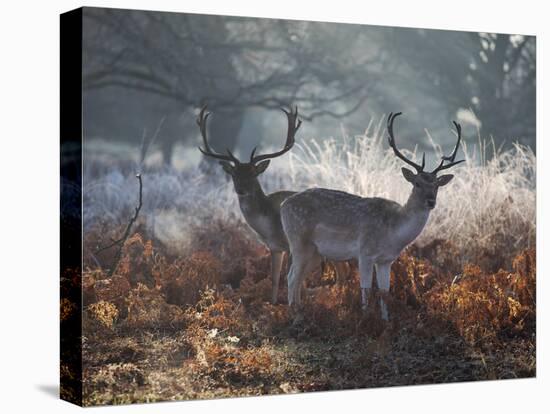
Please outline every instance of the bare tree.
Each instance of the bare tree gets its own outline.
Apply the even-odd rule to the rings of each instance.
[[[517,140],[535,148],[536,124],[536,42],[535,37],[531,36],[480,33],[471,35],[479,45],[478,54],[470,68],[470,73],[476,85],[477,94],[474,98],[472,103],[482,123],[483,131],[494,136],[499,142]]]
[[[396,83],[410,92],[409,84],[414,83],[414,90],[424,95],[423,102],[429,102],[429,98],[433,98],[438,105],[444,104],[448,117],[454,117],[458,109],[463,108],[473,110],[480,122],[482,135],[486,137],[492,135],[497,146],[517,141],[533,146],[535,145],[535,127],[536,45],[534,37],[517,35],[394,28],[386,38],[386,42],[394,52],[393,58],[389,60],[387,75],[396,79]],[[387,106],[395,105],[395,101],[390,101]],[[431,113],[422,109],[419,113]]]
[[[358,72],[364,73],[366,66],[377,60],[372,56],[363,56],[351,61],[345,58],[346,47],[355,41],[354,30],[336,30],[337,26],[322,23],[154,12],[87,8],[85,12],[84,65],[83,85],[86,91],[114,88],[132,89],[174,101],[182,111],[208,103],[217,115],[212,136],[221,138],[224,143],[213,141],[214,149],[234,148],[244,111],[251,107],[276,108],[297,104],[303,109],[303,118],[309,120],[322,115],[337,117],[346,116],[359,108],[367,97],[367,84],[365,76],[357,76]],[[182,137],[178,136],[166,143],[165,156],[170,157],[172,144]],[[331,39],[331,45],[326,44],[326,39]]]

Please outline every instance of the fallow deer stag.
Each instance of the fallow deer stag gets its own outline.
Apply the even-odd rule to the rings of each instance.
[[[453,151],[450,156],[443,156],[437,168],[430,172],[424,171],[425,163],[425,153],[420,165],[406,158],[397,148],[393,131],[394,119],[402,113],[391,114],[388,116],[387,127],[389,144],[396,156],[415,169],[416,173],[406,168],[402,168],[403,177],[414,186],[405,205],[381,198],[364,198],[344,192],[320,188],[310,189],[296,194],[286,199],[281,206],[281,216],[283,228],[287,236],[293,261],[288,276],[288,297],[289,305],[300,308],[301,303],[300,292],[302,280],[306,274],[319,265],[322,255],[332,260],[342,260],[357,259],[359,264],[362,309],[367,309],[373,275],[373,266],[375,266],[380,297],[380,305],[383,320],[388,320],[387,302],[390,285],[390,268],[392,263],[406,246],[416,239],[425,226],[431,210],[435,207],[438,189],[450,182],[453,176],[449,174],[437,176],[439,172],[451,168],[465,160],[455,161],[461,138],[461,126],[453,121],[458,137]]]
[[[230,150],[226,150],[227,154],[216,153],[208,144],[207,133],[207,120],[210,113],[206,112],[206,106],[204,106],[196,120],[202,136],[204,149],[199,147],[200,151],[206,156],[218,159],[225,172],[231,176],[238,198],[241,211],[247,223],[258,235],[261,240],[270,250],[271,256],[272,302],[276,304],[284,252],[288,252],[288,244],[282,228],[280,217],[280,203],[296,192],[289,191],[280,191],[265,195],[257,177],[266,170],[272,158],[278,157],[289,151],[295,143],[295,135],[301,124],[297,109],[288,111],[282,109],[287,116],[288,124],[287,138],[284,147],[279,151],[272,153],[260,155],[255,155],[256,147],[252,152],[248,162],[242,162],[233,155]]]

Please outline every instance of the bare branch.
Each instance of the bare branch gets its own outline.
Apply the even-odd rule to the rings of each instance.
[[[160,120],[156,130],[152,137],[147,140],[146,131],[145,129],[142,136],[142,140],[140,148],[140,155],[139,162],[138,166],[139,166],[138,172],[141,172],[141,169],[146,157],[149,150],[152,145],[156,140],[160,132],[161,128],[167,116],[163,116]]]
[[[137,173],[136,177],[139,183],[139,195],[138,204],[134,211],[134,215],[130,219],[123,234],[121,238],[102,248],[96,250],[96,254],[117,246],[118,247],[113,264],[110,269],[108,275],[110,277],[113,275],[118,266],[121,256],[124,245],[130,234],[132,227],[136,221],[139,215],[139,213],[142,207],[142,179],[141,174]]]

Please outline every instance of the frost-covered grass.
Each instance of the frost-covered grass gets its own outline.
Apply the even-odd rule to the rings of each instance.
[[[216,164],[210,175],[193,168],[182,172],[172,168],[143,168],[143,204],[139,222],[122,249],[122,257],[112,277],[107,272],[115,262],[113,249],[94,255],[94,246],[109,244],[111,237],[120,237],[137,201],[138,183],[132,162],[87,153],[84,175],[85,270],[81,281],[67,270],[64,291],[82,288],[83,314],[67,298],[61,302],[62,324],[82,323],[84,340],[83,373],[84,404],[88,405],[252,395],[528,377],[536,375],[535,319],[536,314],[535,197],[535,157],[530,149],[519,146],[488,159],[494,150],[479,143],[462,147],[466,162],[452,170],[456,178],[439,192],[437,206],[416,245],[404,250],[392,267],[392,323],[384,325],[372,314],[364,315],[360,308],[359,273],[352,262],[349,275],[337,279],[330,265],[320,274],[310,274],[307,283],[315,293],[305,298],[304,323],[295,327],[286,302],[287,290],[283,275],[278,306],[267,303],[271,293],[269,252],[254,240],[244,224],[231,183]],[[386,197],[404,203],[411,189],[400,173],[401,163],[388,148],[379,126],[370,125],[364,136],[302,141],[288,154],[274,161],[260,180],[267,192],[283,189],[301,190],[319,185],[365,196]],[[61,373],[71,378],[71,367],[64,365]],[[437,162],[437,156],[428,156],[428,168]]]
[[[499,251],[504,248],[511,253],[533,245],[535,240],[536,198],[535,179],[536,157],[530,148],[518,145],[507,151],[499,151],[480,139],[475,143],[463,144],[458,156],[467,161],[448,171],[456,177],[439,192],[437,205],[417,242],[421,245],[438,238],[450,241],[468,256],[480,249]],[[396,158],[385,142],[385,129],[370,123],[364,135],[323,140],[301,140],[289,154],[274,160],[260,180],[267,193],[281,189],[296,190],[318,187],[337,189],[367,197],[371,196],[384,197],[404,204],[410,192],[410,184],[405,181],[400,170],[405,164]],[[186,246],[192,228],[213,219],[229,222],[242,221],[233,187],[219,167],[214,166],[214,172],[206,175],[197,168],[181,171],[170,168],[146,168],[143,172],[143,202],[142,216],[146,230],[157,239],[177,250]],[[84,170],[84,218],[85,230],[101,221],[120,224],[125,222],[137,199],[137,183],[131,167],[122,168],[112,162],[107,165],[90,155]],[[434,168],[443,150],[432,141],[435,155],[427,155],[427,168]],[[408,155],[417,159],[421,154],[404,151]]]

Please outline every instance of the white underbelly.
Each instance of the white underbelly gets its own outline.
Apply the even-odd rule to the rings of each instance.
[[[313,236],[313,241],[320,255],[329,259],[337,261],[348,260],[356,257],[358,250],[358,238],[356,237],[348,231],[330,228],[322,225],[318,225],[315,230]]]

